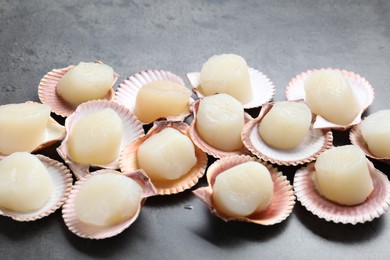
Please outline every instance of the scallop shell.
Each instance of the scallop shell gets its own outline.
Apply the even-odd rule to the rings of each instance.
[[[273,98],[275,94],[275,88],[274,84],[266,75],[259,71],[253,68],[248,68],[253,93],[253,97],[251,101],[243,105],[244,109],[247,109],[259,107],[266,103],[270,102]],[[200,82],[200,72],[192,72],[186,74],[187,79],[192,87],[193,91],[199,98],[203,98],[204,96],[198,89]]]
[[[142,170],[131,172],[125,175],[126,176],[138,182],[144,189],[143,198],[140,202],[138,209],[135,215],[129,219],[125,221],[112,226],[107,227],[92,225],[81,221],[77,218],[74,207],[75,199],[81,187],[92,177],[99,174],[121,174],[120,172],[106,169],[102,169],[94,172],[89,175],[83,177],[75,183],[62,209],[62,215],[65,223],[69,230],[78,236],[83,238],[94,239],[102,239],[112,237],[121,233],[133,223],[138,217],[142,207],[147,197],[155,195],[155,187],[151,184],[149,179]]]
[[[197,110],[198,112],[199,104],[200,100],[198,100],[194,102],[192,107],[193,109],[194,116],[194,120],[192,121],[190,126],[189,133],[194,144],[204,152],[216,158],[222,158],[228,156],[244,154],[250,154],[250,152],[243,146],[240,150],[232,151],[223,151],[216,148],[210,145],[205,141],[203,139],[200,135],[196,128]],[[252,118],[249,114],[245,113],[244,112],[244,117],[245,123],[249,122]]]
[[[323,151],[330,149],[333,145],[333,136],[331,130],[321,129],[316,129],[310,128],[310,131],[306,135],[300,145],[292,149],[285,150],[273,148],[265,143],[261,138],[258,132],[258,126],[263,118],[273,106],[273,104],[269,103],[264,105],[257,118],[250,121],[244,126],[242,133],[242,139],[246,148],[262,160],[268,161],[274,164],[290,166],[291,165],[297,165],[310,162],[316,159]]]
[[[63,117],[67,117],[74,112],[77,106],[71,104],[66,101],[57,94],[56,89],[57,84],[66,73],[76,65],[71,65],[67,67],[59,69],[54,69],[46,74],[41,80],[38,87],[38,96],[42,103],[47,104],[51,106],[54,113]],[[111,89],[107,95],[102,99],[109,100],[114,99],[114,91],[113,87],[120,75],[114,72],[114,78]],[[97,61],[94,63],[101,63],[103,62]]]
[[[64,139],[66,135],[65,127],[64,127],[51,117],[49,117],[48,123],[46,128],[45,131],[43,139],[39,145],[33,149],[29,151],[25,151],[28,152],[35,152],[50,146],[58,141],[60,141]],[[4,158],[5,157],[9,155],[5,154],[1,154],[0,152],[0,159]],[[26,101],[29,102],[33,102],[31,101]]]
[[[372,103],[374,99],[374,90],[370,83],[363,77],[356,73],[344,70],[329,68],[326,70],[335,70],[341,72],[343,76],[347,79],[361,107],[360,111],[353,121],[347,125],[338,125],[330,122],[321,116],[317,115],[314,125],[314,128],[319,129],[329,128],[339,130],[346,130],[352,126],[357,124],[361,121],[361,117],[363,113]],[[307,78],[310,75],[318,70],[314,69],[315,70],[309,70],[298,75],[293,78],[288,84],[286,90],[286,94],[287,100],[294,100],[305,99],[304,82]],[[326,68],[323,68],[319,70],[323,70]]]
[[[69,116],[65,121],[65,127],[68,134],[61,144],[57,149],[58,153],[65,162],[66,162],[73,172],[77,179],[79,179],[89,173],[90,166],[101,168],[114,169],[119,169],[119,157],[112,163],[104,165],[96,165],[80,164],[72,161],[67,154],[68,149],[67,144],[69,136],[72,132],[72,129],[76,122],[85,116],[105,108],[110,108],[114,110],[122,120],[124,132],[120,147],[121,152],[126,146],[134,140],[144,135],[144,132],[141,124],[131,112],[126,108],[114,102],[105,100],[93,100],[81,104],[77,107],[76,111]]]
[[[25,213],[17,212],[6,209],[0,209],[0,214],[21,222],[32,221],[48,216],[62,206],[69,194],[72,186],[72,176],[68,168],[62,163],[42,155],[35,155],[44,165],[47,169],[53,181],[53,187],[54,187],[52,196],[43,207],[37,210]]]
[[[261,161],[253,157],[242,155],[236,155],[229,157],[225,157],[215,162],[208,168],[207,175],[208,186],[194,190],[193,193],[208,206],[212,214],[227,222],[232,220],[239,221],[250,222],[262,225],[271,225],[279,223],[286,219],[291,213],[295,204],[295,198],[292,186],[285,176],[270,164]],[[216,176],[229,169],[237,165],[244,163],[250,161],[256,161],[265,165],[270,172],[274,185],[274,191],[273,198],[270,205],[263,211],[249,215],[251,216],[237,218],[228,216],[218,211],[213,205],[212,195],[213,191],[212,187],[215,181]]]
[[[178,193],[190,188],[195,185],[204,174],[207,164],[207,155],[194,145],[197,162],[188,173],[176,180],[158,181],[152,181],[152,182],[156,188],[159,195],[166,195]],[[179,131],[189,137],[188,130],[189,132],[189,127],[185,122],[157,121],[144,137],[139,138],[127,146],[120,155],[120,168],[122,172],[126,173],[134,171],[138,169],[137,160],[137,152],[138,148],[146,139],[168,127],[171,127]]]
[[[351,128],[350,134],[349,136],[351,143],[360,147],[365,154],[367,156],[373,159],[384,162],[389,164],[390,162],[390,157],[378,157],[371,153],[371,152],[368,147],[368,146],[363,137],[361,130],[361,123],[359,123]]]
[[[162,80],[166,80],[171,81],[180,85],[185,86],[185,84],[181,78],[171,72],[162,70],[145,70],[147,71],[142,71],[131,76],[124,80],[118,87],[115,93],[115,97],[114,101],[126,107],[133,113],[136,105],[136,99],[138,92],[140,88],[149,83]],[[187,112],[186,111],[177,116],[170,116],[166,118],[161,118],[161,120],[176,121],[184,121],[187,117],[191,115],[190,107]],[[190,105],[194,101],[191,97],[188,104]],[[144,122],[140,121],[144,124],[149,124]]]
[[[363,204],[352,206],[344,206],[330,201],[321,196],[316,189],[312,179],[312,174],[315,169],[313,163],[304,168],[299,169],[296,173],[294,179],[294,188],[297,198],[305,208],[320,218],[337,223],[350,224],[365,223],[381,216],[389,209],[390,203],[390,184],[386,175],[374,168],[371,162],[368,161],[369,168],[374,187],[373,191]]]

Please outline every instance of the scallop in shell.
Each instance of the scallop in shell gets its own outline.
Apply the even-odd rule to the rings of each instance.
[[[365,154],[367,156],[376,160],[382,161],[386,163],[390,163],[390,158],[385,158],[387,157],[381,158],[383,157],[378,157],[372,154],[368,147],[367,143],[365,141],[361,132],[361,123],[359,123],[351,128],[350,134],[349,136],[351,143],[360,147]]]
[[[353,126],[349,134],[349,138],[352,144],[359,146],[366,155],[367,156],[373,159],[384,162],[385,163],[390,163],[390,157],[386,157],[375,155],[371,152],[366,141],[362,133],[362,126],[367,118],[367,116],[363,121],[358,124]],[[381,118],[376,117],[378,118],[376,119],[375,120],[379,127],[384,130],[388,130],[387,124],[385,125]],[[374,138],[382,141],[380,143],[382,147],[387,147],[387,140],[381,139],[386,137],[385,136],[383,136],[379,139],[380,138]],[[376,114],[385,112],[386,113],[388,112],[386,111],[382,110],[375,113],[370,115],[370,116]],[[377,122],[379,118],[381,121]],[[384,131],[380,134],[383,135]],[[375,145],[379,145],[379,141],[378,143]]]
[[[0,215],[6,216],[11,218],[17,221],[33,221],[47,216],[54,212],[62,206],[69,194],[72,186],[72,176],[68,168],[62,163],[42,155],[34,155],[41,161],[46,168],[52,180],[53,184],[53,191],[51,196],[47,202],[39,209],[28,212],[19,212],[13,211],[8,209],[0,208]]]
[[[245,146],[248,150],[261,159],[279,165],[297,165],[310,162],[316,159],[320,153],[332,147],[333,136],[331,130],[321,129],[314,129],[311,127],[299,145],[291,149],[277,149],[270,146],[263,141],[258,132],[258,127],[265,115],[269,112],[273,105],[271,102],[262,107],[258,117],[249,121],[244,127],[242,133],[242,139]]]
[[[56,88],[58,83],[65,74],[71,69],[75,67],[75,65],[69,65],[68,67],[59,69],[54,69],[46,74],[41,80],[38,87],[38,96],[42,103],[51,105],[52,109],[54,113],[63,117],[67,117],[74,112],[77,106],[69,103],[57,94]],[[114,72],[114,77],[111,88],[107,94],[103,99],[108,100],[114,100],[114,91],[113,87],[119,76],[118,74]],[[102,64],[101,60],[94,63]]]
[[[271,165],[263,162],[253,157],[245,155],[234,155],[236,156],[225,157],[213,163],[207,170],[207,176],[208,186],[196,189],[193,192],[197,197],[207,205],[211,212],[211,213],[225,221],[230,221],[234,220],[239,221],[249,222],[262,225],[271,225],[279,223],[286,219],[290,215],[295,204],[295,198],[292,186],[284,175]],[[253,213],[251,215],[244,217],[234,217],[228,216],[222,213],[215,208],[212,197],[213,191],[213,187],[216,177],[223,172],[233,167],[246,162],[249,162],[254,161],[261,163],[266,166],[270,173],[272,178],[274,187],[272,200],[269,206],[262,211]]]
[[[374,168],[373,164],[368,161],[369,169],[374,188],[366,201],[360,204],[352,206],[344,206],[333,202],[320,195],[315,187],[312,177],[312,175],[315,170],[314,163],[309,164],[307,167],[299,169],[296,173],[294,179],[294,188],[297,199],[308,210],[320,218],[337,223],[350,224],[365,223],[381,216],[390,208],[390,184],[386,175]]]
[[[142,207],[147,197],[155,195],[156,193],[154,186],[151,184],[149,179],[142,170],[131,172],[124,175],[117,171],[106,169],[102,169],[83,177],[75,183],[68,198],[62,208],[62,215],[65,223],[69,230],[78,236],[83,238],[94,239],[102,239],[112,237],[121,233],[133,223],[138,217]],[[92,178],[99,175],[119,175],[125,178],[130,178],[138,183],[143,188],[142,198],[137,207],[135,214],[117,223],[108,226],[102,225],[96,225],[83,222],[78,217],[75,208],[75,200],[81,188]]]
[[[228,156],[243,154],[250,154],[250,152],[243,146],[241,149],[233,151],[223,151],[208,144],[201,136],[198,131],[196,127],[197,116],[200,100],[198,100],[194,102],[192,107],[194,115],[194,118],[190,126],[189,133],[193,142],[194,142],[196,146],[206,153],[216,158],[222,158]],[[248,123],[252,118],[249,114],[244,112],[244,119],[245,123]]]
[[[47,147],[55,143],[64,139],[66,135],[65,127],[59,124],[56,120],[51,117],[49,117],[46,128],[45,127],[44,132],[42,136],[42,139],[38,145],[32,149],[31,149],[25,152],[35,152],[42,149]],[[0,159],[10,154],[4,154],[0,153]],[[24,130],[26,130],[26,135],[30,134],[29,133],[29,129],[25,128]],[[39,104],[36,102],[28,101],[25,103],[35,103]]]
[[[360,111],[359,112],[351,123],[347,125],[338,125],[330,122],[321,116],[317,115],[315,121],[313,125],[314,128],[322,129],[329,128],[339,130],[346,130],[352,126],[357,124],[361,121],[361,117],[363,113],[372,103],[374,99],[374,90],[370,83],[364,78],[358,74],[349,71],[331,68],[327,69],[321,68],[323,69],[317,69],[309,70],[298,75],[293,78],[288,84],[285,92],[286,94],[287,100],[296,100],[305,99],[305,95],[304,84],[305,80],[313,73],[321,70],[330,70],[339,71],[349,83],[355,96],[356,97],[360,107]]]
[[[79,105],[75,112],[70,115],[65,121],[65,127],[68,134],[61,144],[57,149],[57,151],[64,161],[69,165],[77,179],[79,179],[90,172],[90,166],[100,168],[115,169],[119,169],[119,157],[115,160],[113,162],[102,165],[95,165],[76,163],[69,157],[68,150],[69,146],[68,142],[73,128],[78,121],[84,117],[107,108],[114,110],[122,122],[123,128],[123,136],[121,140],[119,150],[122,151],[127,145],[137,138],[143,136],[144,132],[141,124],[133,114],[126,108],[112,101],[100,100],[94,100]]]
[[[207,163],[207,155],[194,145],[196,160],[195,165],[186,173],[177,179],[167,180],[151,180],[156,188],[159,195],[166,195],[178,193],[190,188],[195,185],[204,174]],[[139,169],[137,155],[138,148],[142,144],[149,138],[167,128],[173,128],[188,137],[189,126],[183,122],[156,121],[152,127],[145,136],[139,138],[127,146],[120,155],[120,168],[123,173],[131,172]]]
[[[259,71],[253,68],[248,68],[250,80],[252,88],[252,100],[245,104],[243,104],[244,109],[256,108],[262,106],[262,105],[271,101],[275,93],[275,88],[274,84],[266,75]],[[199,92],[198,88],[200,84],[200,72],[191,72],[186,74],[186,76],[192,88],[194,93],[199,97],[197,98],[202,98],[205,96]]]
[[[145,70],[147,71],[142,71],[131,76],[124,80],[118,87],[115,93],[115,97],[114,101],[126,107],[133,112],[135,111],[137,96],[141,88],[146,85],[153,82],[162,81],[169,81],[180,85],[185,87],[185,84],[182,79],[178,76],[169,71],[161,70]],[[184,121],[184,119],[191,115],[190,104],[194,101],[191,97],[188,101],[188,109],[186,109],[176,116],[169,116],[165,118],[161,118],[162,120],[175,121]],[[144,124],[148,124],[149,123],[140,121]]]

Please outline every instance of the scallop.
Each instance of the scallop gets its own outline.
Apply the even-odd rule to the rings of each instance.
[[[314,160],[323,152],[329,149],[333,146],[333,137],[332,132],[328,129],[315,129],[311,126],[303,137],[299,144],[289,149],[281,149],[270,145],[265,141],[263,139],[258,130],[263,120],[271,110],[274,104],[272,103],[268,103],[262,107],[258,117],[247,122],[242,131],[242,139],[245,147],[253,154],[263,160],[270,162],[274,164],[290,166],[291,165],[297,165],[307,163]],[[280,131],[276,130],[274,132],[283,135],[283,129],[280,129]],[[290,130],[285,130],[284,135],[290,136]],[[296,144],[295,139],[292,143]]]
[[[200,100],[197,112],[195,125],[196,129],[202,138],[204,140],[209,144],[217,149],[229,152],[241,149],[243,146],[241,139],[241,132],[244,125],[244,110],[240,102],[228,94],[221,93],[210,96],[208,96]]]
[[[215,55],[209,58],[203,65],[200,74],[200,84],[198,90],[200,92],[205,96],[209,96],[218,93],[225,93],[233,97],[243,104],[247,103],[253,99],[253,95],[252,90],[247,63],[243,57],[235,54],[222,54],[220,55]]]
[[[196,189],[192,192],[207,205],[211,213],[225,221],[240,221],[249,222],[262,225],[273,225],[282,222],[290,215],[295,204],[295,196],[291,185],[284,175],[271,165],[248,155],[235,155],[222,158],[210,165],[207,171],[207,178],[208,186]],[[253,174],[257,176],[261,180],[263,189],[260,191],[256,189],[248,195],[239,195],[245,193],[245,189],[241,189],[237,182],[238,177],[232,178],[229,177],[223,181],[227,185],[218,185],[218,179],[228,172],[228,176],[237,167],[246,169],[243,175],[252,175],[251,171],[254,170]],[[219,197],[223,197],[222,201],[230,201],[233,207],[226,211],[226,207],[221,207]],[[219,188],[225,188],[233,191],[234,195],[238,197],[238,202],[228,196],[234,196],[225,190],[218,192]],[[273,185],[271,189],[263,182],[269,182]],[[264,199],[255,199],[261,192],[260,196]],[[243,182],[248,182],[248,178],[243,178]],[[247,171],[248,164],[252,170]],[[254,169],[252,164],[256,165]],[[258,181],[253,180],[255,184]],[[240,200],[244,198],[245,202]],[[252,186],[248,184],[247,187]]]
[[[119,223],[135,215],[142,198],[143,189],[136,181],[119,174],[114,175],[106,174],[94,175],[94,177],[89,179],[80,189],[75,199],[75,212],[78,219],[83,222],[91,225],[104,226],[111,226]]]
[[[50,115],[50,106],[34,102],[25,102],[27,103],[9,104],[0,106],[0,158],[9,155],[14,152],[21,151],[30,152],[37,151],[63,139],[66,135],[65,128],[55,121]]]
[[[274,96],[275,92],[275,88],[274,84],[266,75],[259,71],[253,68],[248,68],[251,91],[250,99],[242,102],[244,109],[256,108],[261,106],[266,103],[270,102]],[[200,89],[201,78],[200,77],[200,72],[190,72],[185,74],[193,91],[197,96],[198,98],[202,98],[206,95],[203,95]]]
[[[139,138],[128,145],[120,155],[120,168],[123,173],[131,172],[138,169],[142,166],[156,188],[159,195],[167,195],[181,192],[194,186],[203,175],[207,164],[207,155],[193,144],[188,134],[189,126],[183,122],[157,121],[148,132],[145,136]]]
[[[119,75],[108,66],[104,64],[100,61],[96,61],[95,64],[82,62],[78,65],[71,65],[65,68],[58,69],[54,69],[46,74],[41,80],[38,87],[38,96],[42,103],[50,105],[54,113],[63,117],[67,117],[74,112],[76,108],[80,103],[95,99],[114,100],[114,91],[113,87],[119,76]],[[98,77],[94,76],[94,71],[101,71],[103,66],[104,77],[100,76]],[[88,80],[87,84],[79,84],[84,80]],[[73,90],[76,86],[79,86],[77,91]],[[96,86],[94,82],[97,79],[99,80]],[[99,81],[103,81],[103,84],[99,83]],[[110,84],[106,83],[111,80]],[[111,71],[112,75],[106,75],[111,73],[110,72]],[[58,90],[59,84],[60,86],[60,90]],[[66,86],[70,86],[70,88],[66,88]],[[73,84],[76,81],[77,85]],[[99,75],[103,75],[100,72]],[[92,95],[90,90],[92,90]]]
[[[381,110],[372,114],[367,117],[360,123],[356,125],[351,129],[350,136],[351,143],[359,146],[368,157],[388,163],[390,159],[389,140],[390,133],[389,129],[390,123],[390,110]]]
[[[53,182],[44,164],[36,157],[26,152],[15,152],[0,161],[0,207],[2,207],[13,211],[26,213],[27,212],[36,210],[42,207],[48,200],[53,192]]]
[[[138,147],[137,156],[137,160],[140,168],[144,169],[151,178],[156,181],[173,180],[180,178],[185,174],[195,165],[197,160],[195,152],[195,148],[190,138],[173,128],[168,127],[151,136],[147,139]]]
[[[94,168],[119,169],[119,154],[127,145],[139,137],[144,135],[142,125],[132,113],[126,108],[118,104],[111,101],[101,100],[94,100],[79,105],[76,111],[65,120],[65,125],[68,134],[61,144],[56,150],[59,154],[72,170],[77,179],[89,173]]]
[[[72,176],[66,165],[42,155],[35,155],[25,152],[16,152],[4,158],[0,163],[0,178],[1,182],[0,201],[0,214],[11,218],[17,221],[33,221],[47,216],[54,212],[61,207],[70,192],[72,184]]]
[[[305,80],[304,85],[306,101],[308,105],[314,114],[320,115],[330,122],[341,125],[346,125],[352,122],[358,113],[360,108],[355,95],[354,94],[349,83],[339,71],[331,70],[319,70],[312,74]]]
[[[184,121],[187,117],[191,115],[190,106],[194,100],[191,97],[191,91],[186,88],[182,79],[171,72],[162,70],[146,70],[135,74],[129,77],[119,85],[115,93],[115,97],[114,101],[126,107],[136,115],[143,124],[148,124],[157,120],[180,121]]]
[[[143,122],[149,123],[161,118],[166,118],[172,116],[178,116],[184,111],[188,111],[189,100],[191,96],[191,91],[184,86],[168,80],[161,80],[159,81],[152,82],[141,87],[137,95],[136,101],[136,105],[134,109],[134,114]]]
[[[286,94],[287,100],[300,100],[302,99],[308,102],[308,98],[305,93],[305,81],[312,75],[319,72],[341,73],[342,77],[347,81],[345,83],[350,85],[352,92],[349,94],[356,98],[356,102],[351,99],[350,106],[355,107],[354,103],[357,103],[356,114],[353,108],[350,113],[346,113],[348,121],[343,119],[337,122],[331,122],[324,117],[329,117],[325,114],[329,112],[335,114],[339,113],[333,111],[333,105],[326,110],[324,116],[317,115],[314,122],[313,127],[317,129],[326,129],[328,128],[340,130],[345,130],[357,124],[361,121],[361,117],[363,113],[372,103],[374,99],[374,90],[369,82],[364,78],[358,74],[349,71],[329,68],[327,69],[319,69],[309,70],[294,77],[288,84],[286,90]],[[348,106],[347,101],[343,103],[342,101],[337,103],[340,110]],[[353,120],[349,118],[353,116]],[[316,112],[312,111],[315,115]],[[342,86],[341,89],[345,89]],[[350,121],[352,122],[345,122]]]
[[[352,206],[341,205],[337,203],[325,198],[318,190],[313,179],[313,174],[315,171],[315,163],[311,163],[306,167],[299,169],[295,174],[293,183],[296,196],[298,201],[309,211],[318,217],[327,221],[345,224],[353,224],[369,222],[376,218],[378,218],[388,211],[390,204],[390,184],[386,175],[375,168],[371,162],[367,160],[369,171],[373,186],[373,190],[363,203]]]
[[[258,131],[261,138],[269,145],[278,149],[290,149],[294,148],[300,144],[310,128],[312,119],[312,113],[306,104],[299,102],[281,101],[283,102],[276,102],[264,117],[259,125]]]
[[[232,108],[228,101],[232,99],[239,104],[239,102],[226,94],[218,94],[218,95],[206,97],[206,101],[209,98],[213,99],[221,95],[222,101],[220,105],[211,103],[207,105],[205,110],[202,114],[203,120],[202,124],[199,123],[199,109],[201,100],[195,101],[193,105],[194,120],[191,123],[189,133],[196,146],[206,153],[216,158],[220,158],[238,154],[248,154],[250,153],[243,145],[241,138],[241,134],[243,123],[247,123],[251,120],[251,116],[243,111],[241,106],[242,117],[236,113],[241,110],[237,109],[233,118]],[[223,117],[219,114],[223,112]],[[216,144],[219,147],[215,147]]]
[[[364,154],[357,146],[351,145],[343,145],[345,146],[334,147],[323,153],[318,157],[315,166],[316,171],[313,174],[313,179],[318,192],[326,198],[337,203],[348,206],[363,203],[373,190],[373,186],[368,167],[366,158]]]
[[[244,217],[252,214],[256,212],[260,212],[266,209],[272,201],[273,193],[273,182],[270,174],[267,168],[263,164],[256,162],[245,162],[229,169],[216,176],[214,185],[213,186],[213,201],[216,208],[220,211],[229,216],[236,217]]]
[[[95,239],[105,239],[119,234],[131,225],[138,217],[142,207],[147,197],[153,196],[157,193],[149,179],[142,170],[131,172],[124,174],[114,170],[105,169],[101,169],[79,179],[72,188],[71,192],[62,209],[62,215],[66,225],[71,232],[82,238]]]
[[[114,161],[119,156],[120,148],[120,144],[124,134],[122,120],[112,108],[105,108],[85,116],[75,123],[72,130],[69,134],[68,145],[68,154],[71,160],[77,163],[86,164],[108,164]]]

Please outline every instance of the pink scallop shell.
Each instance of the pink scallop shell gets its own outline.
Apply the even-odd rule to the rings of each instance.
[[[28,152],[35,152],[50,146],[55,143],[64,139],[66,135],[65,127],[64,127],[51,117],[49,117],[49,120],[46,128],[45,131],[43,139],[39,145],[33,149],[29,151],[25,151]],[[0,159],[4,158],[5,157],[9,155],[1,154],[0,152]]]
[[[275,94],[275,88],[274,84],[266,75],[259,71],[253,68],[248,68],[253,93],[253,97],[251,101],[243,105],[244,109],[247,109],[259,107],[266,103],[271,101]],[[198,88],[200,84],[200,72],[192,72],[186,74],[187,79],[192,87],[193,91],[199,98],[203,98],[205,96],[199,92]]]
[[[162,80],[166,80],[174,82],[180,85],[185,86],[185,84],[181,78],[171,72],[162,70],[145,70],[147,71],[142,71],[131,76],[124,80],[118,87],[115,93],[115,97],[114,101],[126,107],[131,111],[134,112],[135,107],[136,103],[136,98],[140,88],[149,83]],[[177,116],[170,116],[165,118],[161,118],[162,120],[175,121],[184,121],[187,117],[191,115],[190,107],[188,111],[184,112]],[[190,105],[194,101],[191,97],[188,104]],[[144,124],[149,124],[144,122],[140,121]]]
[[[366,200],[364,203],[353,206],[344,206],[330,201],[321,196],[317,191],[312,179],[312,174],[314,170],[314,163],[308,165],[307,167],[299,169],[296,173],[294,179],[294,188],[297,198],[305,208],[320,218],[337,223],[350,224],[365,223],[381,216],[389,209],[390,203],[390,184],[386,175],[374,168],[371,162],[368,161],[371,176],[374,186],[374,190]]]
[[[210,145],[205,141],[203,139],[197,130],[196,125],[197,113],[199,106],[199,104],[200,100],[198,100],[193,103],[192,109],[194,114],[194,119],[191,123],[189,131],[190,136],[195,145],[199,148],[204,152],[216,158],[222,158],[228,156],[244,154],[250,154],[250,152],[243,146],[240,150],[230,151],[223,151],[216,148]],[[244,112],[244,117],[245,123],[249,122],[252,118],[249,114],[245,113]]]
[[[156,181],[151,180],[156,188],[159,195],[168,195],[178,193],[190,188],[195,185],[204,174],[207,164],[207,155],[194,145],[197,162],[190,171],[183,176],[176,180]],[[168,127],[171,127],[188,136],[189,127],[186,123],[182,122],[156,121],[152,127],[145,136],[139,138],[127,146],[122,152],[120,156],[120,168],[123,173],[131,172],[139,169],[137,161],[137,152],[138,148],[146,139]]]
[[[347,80],[351,86],[354,93],[357,98],[360,105],[361,109],[359,113],[351,123],[347,125],[338,125],[330,122],[321,116],[317,115],[314,125],[314,128],[318,129],[329,128],[339,130],[346,130],[352,126],[357,124],[361,121],[361,117],[363,113],[372,103],[374,99],[374,90],[370,83],[363,77],[356,73],[344,70],[339,69],[327,68],[327,70],[335,70],[341,72],[342,74]],[[287,100],[294,100],[305,99],[304,82],[308,76],[315,72],[320,70],[324,70],[325,68],[317,69],[309,70],[298,75],[293,78],[288,84],[286,90],[286,94]]]
[[[262,225],[271,225],[279,223],[286,219],[291,213],[295,204],[295,198],[292,186],[285,176],[270,164],[261,161],[253,157],[242,155],[236,155],[229,157],[225,157],[213,163],[208,169],[207,174],[208,186],[194,190],[193,193],[208,206],[212,214],[227,222],[232,220],[239,221],[250,222]],[[228,169],[249,161],[256,161],[265,165],[270,172],[274,185],[274,191],[273,198],[270,205],[265,210],[246,217],[237,218],[228,216],[218,211],[213,205],[212,195],[213,191],[212,187],[215,181],[216,176]]]
[[[44,165],[47,169],[53,181],[53,185],[54,189],[51,197],[45,205],[41,208],[37,210],[30,212],[25,213],[12,211],[7,209],[0,209],[0,214],[21,222],[32,221],[48,216],[62,206],[69,194],[72,186],[72,176],[68,168],[62,163],[42,155],[35,155]]]
[[[125,221],[112,226],[107,227],[92,225],[81,221],[77,218],[74,206],[75,199],[81,187],[93,176],[101,174],[122,174],[120,172],[106,169],[102,169],[83,177],[75,183],[71,192],[62,209],[62,215],[65,223],[69,230],[78,236],[83,238],[94,239],[104,239],[118,235],[131,225],[138,217],[142,207],[147,197],[155,195],[155,187],[151,184],[149,179],[142,170],[137,171],[124,175],[124,176],[128,177],[136,181],[144,188],[143,199],[141,200],[135,215],[129,219]]]
[[[56,91],[56,87],[58,83],[65,74],[76,65],[71,65],[67,67],[60,69],[54,69],[46,74],[41,80],[38,87],[38,96],[42,103],[47,104],[51,106],[54,113],[63,117],[67,117],[74,112],[77,106],[72,105],[59,96]],[[119,76],[117,73],[114,73],[114,79],[112,85],[112,87],[107,95],[102,99],[109,100],[114,99],[114,91],[113,87]],[[97,61],[95,63],[101,63],[103,62]]]
[[[361,123],[359,123],[351,128],[350,134],[349,136],[351,143],[360,147],[365,154],[367,156],[371,158],[376,160],[381,161],[388,164],[390,163],[390,157],[378,157],[371,153],[371,152],[368,147],[368,146],[363,137],[361,130]]]
[[[61,144],[57,149],[58,153],[65,162],[66,162],[73,172],[77,179],[79,179],[89,173],[90,166],[94,167],[112,169],[119,169],[119,157],[112,163],[104,165],[96,165],[80,164],[72,161],[67,154],[67,144],[69,136],[72,132],[72,129],[76,122],[85,116],[105,108],[110,108],[114,110],[122,120],[124,133],[120,147],[121,152],[126,146],[134,140],[144,135],[144,131],[141,124],[135,116],[125,107],[114,102],[105,100],[93,100],[81,104],[77,107],[76,111],[69,116],[65,121],[65,127],[68,134]]]
[[[242,133],[242,139],[246,148],[262,160],[268,161],[274,164],[290,166],[294,164],[294,166],[310,162],[316,159],[323,151],[330,149],[333,145],[333,136],[331,130],[309,128],[311,129],[306,135],[300,145],[292,149],[284,150],[271,147],[262,140],[258,132],[258,126],[263,118],[273,106],[273,104],[269,103],[264,105],[257,118],[250,121],[244,126]]]

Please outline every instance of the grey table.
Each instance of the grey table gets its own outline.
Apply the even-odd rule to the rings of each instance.
[[[246,58],[249,66],[257,68],[269,76],[276,86],[275,101],[285,100],[284,91],[289,80],[297,74],[312,68],[330,67],[346,69],[364,76],[375,89],[376,97],[368,113],[389,107],[390,89],[390,1],[249,1],[127,1],[123,0],[101,1],[47,1],[43,0],[23,1],[0,0],[0,104],[23,102],[27,100],[38,101],[37,86],[43,75],[54,68],[60,68],[83,61],[100,60],[112,66],[121,75],[119,82],[131,75],[145,69],[166,69],[184,78],[186,72],[198,71],[205,60],[213,54],[236,53]],[[62,219],[60,210],[46,218],[30,223],[20,223],[0,216],[0,259],[84,259],[91,258],[196,259],[200,258],[251,259],[340,259],[346,257],[353,259],[383,259],[390,256],[390,213],[369,223],[354,226],[329,223],[317,218],[297,203],[290,217],[280,224],[268,227],[236,222],[225,223],[210,214],[204,205],[188,191],[180,194],[149,199],[136,222],[118,237],[99,241],[82,239],[68,231]],[[348,143],[348,132],[334,132],[336,145]],[[280,167],[291,181],[297,168]],[[375,162],[376,166],[386,174],[390,174],[390,166]],[[54,146],[41,152],[57,158]],[[206,185],[204,178],[196,187]]]

